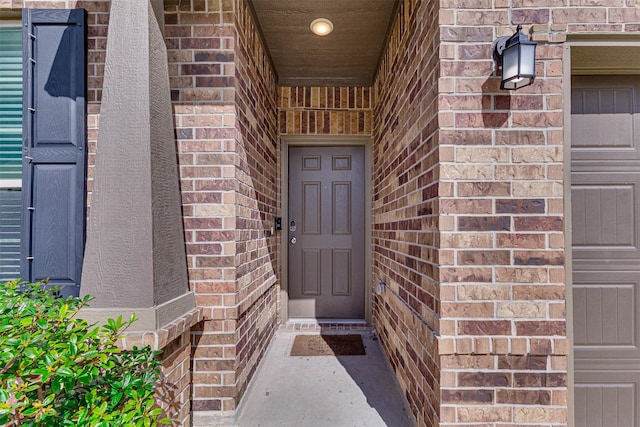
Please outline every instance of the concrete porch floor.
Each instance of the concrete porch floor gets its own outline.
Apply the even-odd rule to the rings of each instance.
[[[236,419],[216,420],[206,424],[194,418],[194,425],[249,427],[352,427],[415,426],[416,422],[384,356],[379,342],[371,331],[329,331],[324,333],[358,333],[362,335],[366,351],[366,356],[324,356],[302,357],[289,355],[296,334],[316,334],[320,332],[291,332],[281,329],[276,334],[241,404]]]

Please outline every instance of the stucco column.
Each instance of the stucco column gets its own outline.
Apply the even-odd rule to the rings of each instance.
[[[112,0],[107,45],[103,95],[101,109],[93,191],[91,195],[89,223],[81,287],[81,293],[96,297],[84,316],[94,321],[135,312],[140,319],[134,326],[135,330],[157,330],[195,307],[194,295],[189,293],[174,131],[170,95],[166,49],[154,7],[162,3],[155,1]]]

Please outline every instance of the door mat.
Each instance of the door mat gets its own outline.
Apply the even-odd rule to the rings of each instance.
[[[297,335],[291,350],[290,356],[331,356],[366,355],[365,348],[362,340],[362,336],[358,334],[349,334],[345,335]]]

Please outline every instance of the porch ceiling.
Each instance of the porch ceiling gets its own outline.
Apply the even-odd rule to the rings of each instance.
[[[372,86],[374,76],[387,36],[397,0],[250,0],[281,85],[293,86]],[[310,31],[310,23],[317,18],[326,18],[332,21],[334,28],[332,33],[323,37],[317,36]]]
[[[585,46],[573,46],[571,49],[571,60],[572,74],[576,75],[613,74],[631,74],[635,75],[640,74],[640,65],[637,58],[640,57],[640,47],[632,45],[617,46],[607,45],[597,46],[587,45]]]

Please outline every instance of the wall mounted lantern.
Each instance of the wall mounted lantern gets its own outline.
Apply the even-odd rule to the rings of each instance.
[[[493,52],[494,58],[497,62],[502,64],[502,75],[500,88],[504,90],[515,90],[532,84],[535,78],[535,50],[537,43],[530,41],[528,37],[521,32],[522,26],[518,24],[516,33],[511,36],[504,36],[497,39],[493,42]]]

